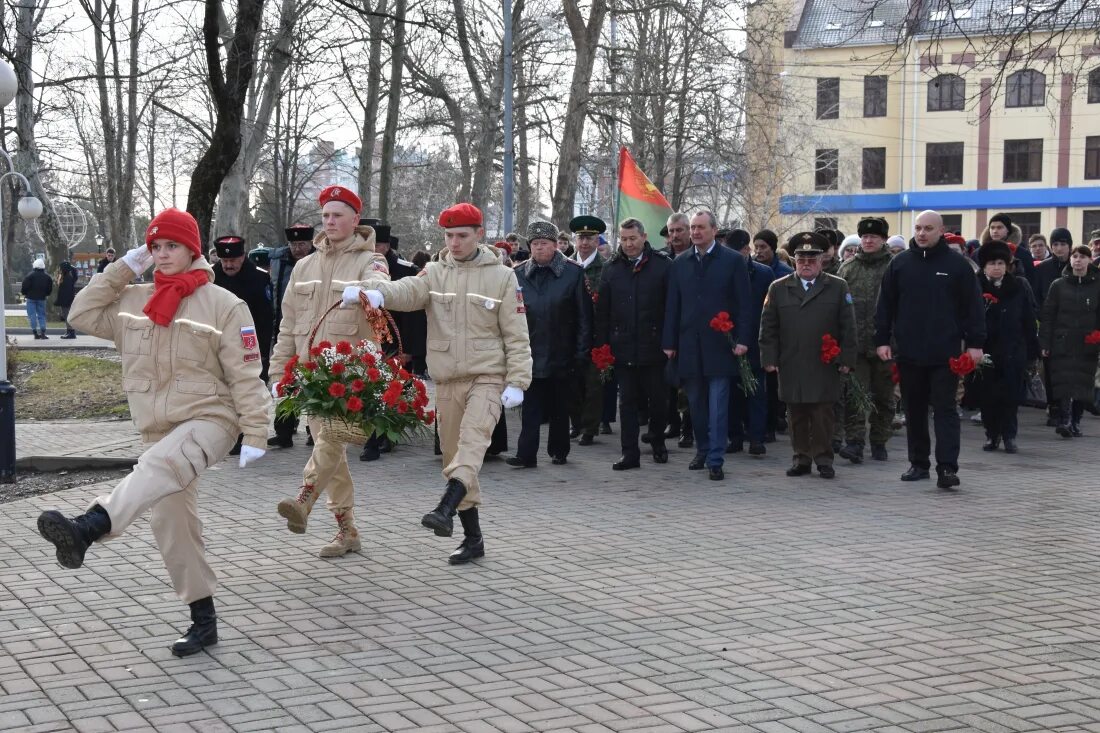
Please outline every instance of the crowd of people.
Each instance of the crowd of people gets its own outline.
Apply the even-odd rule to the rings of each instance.
[[[639,470],[645,445],[654,463],[669,462],[668,439],[695,451],[686,468],[720,482],[728,454],[765,455],[777,432],[789,432],[793,457],[786,476],[835,477],[834,459],[887,461],[887,442],[899,424],[907,425],[907,464],[901,481],[930,480],[933,465],[940,488],[959,487],[960,402],[979,408],[989,451],[1017,452],[1017,409],[1029,387],[1040,384],[1058,436],[1080,436],[1082,411],[1093,408],[1100,344],[1100,279],[1092,251],[1061,228],[1023,248],[1018,229],[1005,214],[994,215],[975,248],[946,230],[937,211],[918,214],[911,239],[891,235],[885,218],[863,217],[852,240],[836,230],[797,232],[782,243],[775,232],[720,229],[713,212],[674,213],[659,234],[632,217],[619,222],[615,250],[606,243],[606,223],[592,215],[575,217],[564,232],[542,220],[496,244],[485,244],[482,212],[467,202],[452,206],[438,217],[446,245],[434,256],[399,257],[398,239],[385,222],[360,217],[364,204],[352,190],[330,185],[319,196],[322,232],[301,224],[286,229],[286,245],[269,253],[266,271],[250,260],[241,236],[218,237],[207,263],[195,219],[173,208],[154,216],[142,245],[114,259],[71,301],[68,317],[76,328],[116,342],[131,413],[149,446],[130,475],[76,518],[43,511],[37,524],[65,568],[80,568],[91,545],[118,535],[146,510],[176,593],[190,607],[192,625],[171,650],[185,657],[217,642],[214,574],[206,560],[197,510],[197,485],[203,470],[235,453],[242,469],[273,449],[293,446],[296,420],[280,417],[269,437],[272,402],[281,392],[268,377],[309,356],[313,339],[380,342],[371,308],[397,314],[406,368],[434,380],[444,494],[420,522],[437,536],[452,537],[456,515],[464,537],[447,562],[461,566],[486,555],[480,520],[480,472],[485,456],[507,450],[504,408],[522,408],[520,433],[507,464],[521,470],[538,467],[543,425],[549,425],[545,451],[554,465],[566,464],[573,446],[590,446],[617,421],[621,454],[612,471]],[[314,505],[325,493],[337,532],[318,554],[331,558],[361,551],[353,483],[344,445],[314,415],[305,416],[311,450],[298,491],[277,504],[290,532],[305,533]],[[394,447],[383,436],[370,436],[359,457],[372,462]],[[36,298],[51,281],[37,264],[27,285]],[[153,264],[153,283],[135,281]]]

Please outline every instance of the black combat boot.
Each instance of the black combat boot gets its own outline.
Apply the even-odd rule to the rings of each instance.
[[[75,331],[71,328],[68,328],[65,334],[60,337],[62,339],[71,340],[77,338]]]
[[[185,657],[201,651],[206,647],[218,644],[215,607],[211,595],[189,604],[191,615],[192,624],[184,635],[173,644],[171,648],[172,654],[178,657]]]
[[[485,557],[483,537],[480,529],[478,511],[476,507],[457,512],[464,531],[464,540],[456,550],[450,554],[448,561],[450,565],[457,565],[466,564],[477,558]]]
[[[360,461],[370,462],[378,460],[381,454],[378,438],[372,434],[365,443],[359,458]]]
[[[38,519],[38,530],[41,535],[56,546],[56,559],[64,568],[76,569],[82,566],[86,551],[94,541],[110,533],[111,529],[111,520],[105,509],[97,505],[84,514],[70,519],[64,517],[60,512],[53,510],[42,512]]]
[[[453,533],[453,517],[459,504],[467,493],[467,488],[460,480],[451,478],[448,482],[444,493],[436,509],[422,517],[422,526],[433,530],[437,536],[450,537]]]

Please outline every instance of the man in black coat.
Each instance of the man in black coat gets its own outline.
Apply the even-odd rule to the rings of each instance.
[[[666,359],[661,349],[661,336],[665,317],[668,277],[672,263],[666,256],[653,250],[647,241],[644,226],[639,220],[628,218],[621,223],[618,250],[605,264],[596,304],[596,324],[594,342],[596,346],[609,345],[615,360],[614,369],[620,384],[620,439],[623,457],[611,466],[615,471],[640,467],[639,429],[639,402],[648,405],[650,443],[654,462],[666,464],[668,457],[665,441],[667,387],[664,376]]]
[[[282,318],[282,301],[294,267],[297,262],[314,252],[313,241],[315,234],[314,227],[300,224],[296,224],[284,230],[288,245],[275,249],[270,255],[270,279],[274,303],[273,316],[273,342],[277,340]],[[298,418],[290,415],[276,417],[274,424],[275,436],[268,440],[268,447],[288,448],[293,447],[293,435],[298,425]],[[312,441],[307,441],[307,445],[312,445]]]
[[[1050,257],[1037,264],[1034,269],[1033,288],[1036,305],[1035,312],[1041,321],[1043,304],[1054,281],[1062,277],[1064,271],[1068,264],[1073,241],[1072,234],[1068,228],[1059,227],[1051,230],[1049,248],[1051,253]],[[1049,357],[1042,357],[1044,388],[1048,403],[1048,416],[1047,425],[1054,428],[1059,422],[1060,408],[1052,397],[1053,387],[1050,377],[1051,366]]]
[[[934,409],[938,487],[953,488],[959,485],[958,460],[960,445],[960,422],[956,404],[958,377],[949,367],[949,359],[958,357],[963,350],[978,364],[981,359],[986,333],[983,301],[977,280],[967,259],[951,250],[945,240],[942,217],[936,211],[924,211],[916,219],[914,237],[908,248],[892,260],[883,278],[875,320],[876,354],[884,361],[896,360],[906,403],[908,452],[911,466],[901,477],[904,482],[929,478],[931,445],[927,424],[928,406]],[[896,341],[896,354],[890,345]]]
[[[549,414],[548,452],[554,465],[565,464],[570,449],[569,426],[569,404],[576,376],[588,363],[591,346],[592,303],[587,293],[583,271],[577,263],[568,259],[557,247],[559,230],[551,222],[535,221],[529,226],[527,236],[532,258],[514,269],[527,319],[533,365],[533,380],[525,393],[522,409],[522,425],[515,456],[506,461],[510,466],[527,468],[536,467],[542,415]]]

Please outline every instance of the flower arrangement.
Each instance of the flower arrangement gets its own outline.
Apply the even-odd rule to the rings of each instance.
[[[758,389],[758,383],[748,358],[744,355],[736,356],[739,375],[740,388],[746,396],[752,396],[756,394]],[[735,325],[732,321],[728,312],[724,311],[719,311],[716,316],[712,318],[709,325],[715,331],[725,334],[731,348],[736,347],[731,333]]]
[[[281,416],[305,414],[323,419],[329,432],[334,438],[349,443],[362,442],[371,435],[385,436],[394,441],[423,431],[435,422],[435,412],[427,410],[429,400],[424,383],[407,372],[396,358],[387,359],[373,341],[364,340],[354,344],[342,340],[334,345],[323,340],[309,350],[309,360],[303,361],[296,355],[288,362],[276,389],[280,397],[276,412]]]
[[[1085,343],[1088,345],[1095,345],[1100,344],[1100,330],[1093,330],[1085,336]]]
[[[847,392],[854,407],[862,414],[867,414],[877,411],[872,397],[863,384],[858,380],[852,371],[841,372],[843,387]],[[838,342],[829,332],[822,336],[820,354],[822,363],[828,365],[833,363],[842,352]]]
[[[996,296],[991,293],[987,292],[983,292],[982,296],[984,300],[986,307],[998,304],[999,300]]]
[[[609,344],[604,345],[591,349],[591,358],[598,371],[600,381],[605,384],[609,382],[613,375],[613,367],[615,360]]]

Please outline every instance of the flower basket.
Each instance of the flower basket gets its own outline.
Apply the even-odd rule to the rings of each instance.
[[[341,304],[336,304],[328,309],[310,334],[307,360],[303,361],[296,355],[288,362],[277,388],[279,399],[276,410],[279,416],[307,415],[321,422],[321,433],[327,441],[348,444],[363,444],[373,433],[395,441],[423,432],[435,421],[435,412],[426,410],[429,400],[424,383],[402,367],[403,349],[398,331],[389,313],[381,309],[374,309],[361,297],[367,317],[383,342],[396,339],[398,347],[397,355],[387,359],[378,344],[368,340],[352,343],[348,341],[314,343],[316,333],[327,316]]]

